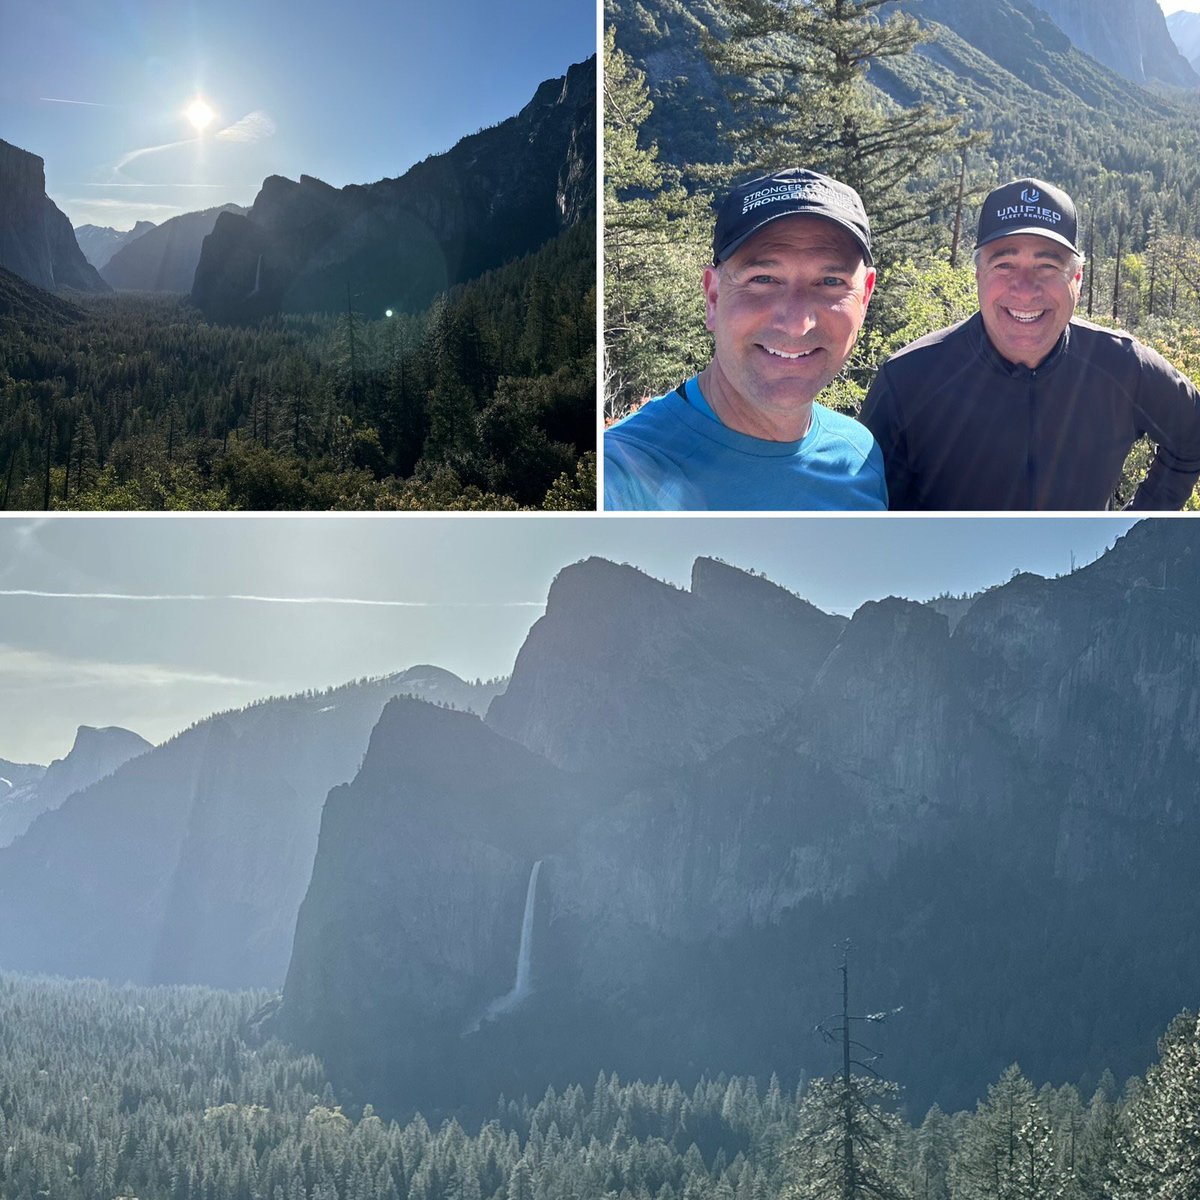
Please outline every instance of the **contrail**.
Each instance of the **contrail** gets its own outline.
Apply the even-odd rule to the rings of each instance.
[[[137,159],[146,155],[194,143],[201,139],[194,137],[159,145],[137,149],[124,155],[113,167],[114,172],[120,172],[130,163]]]
[[[0,589],[0,597],[147,602],[185,602],[230,601],[270,604],[301,605],[332,605],[412,608],[544,608],[544,601],[414,601],[341,597],[287,597],[246,594],[149,594],[57,592],[26,589]]]
[[[39,97],[41,101],[85,106],[108,107],[116,107],[107,103],[82,101],[69,99],[45,97]]]

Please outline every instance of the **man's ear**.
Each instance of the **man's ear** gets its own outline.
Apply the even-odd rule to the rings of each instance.
[[[714,266],[705,267],[703,278],[703,286],[706,302],[706,328],[710,331],[714,330],[715,311],[717,302],[719,278],[719,268]]]
[[[867,268],[867,270],[864,280],[864,298],[863,298],[864,310],[868,305],[873,293],[877,278],[877,273],[874,267]]]

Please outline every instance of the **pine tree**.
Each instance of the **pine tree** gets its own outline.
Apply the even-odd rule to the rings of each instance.
[[[1125,1113],[1126,1127],[1120,1141],[1115,1197],[1119,1200],[1188,1200],[1200,1194],[1200,1014],[1185,1012],[1176,1017],[1159,1043],[1160,1060],[1147,1071],[1144,1083]]]
[[[711,351],[704,325],[701,280],[712,223],[701,202],[687,195],[676,173],[658,160],[657,146],[639,146],[641,129],[652,109],[644,76],[617,47],[611,27],[605,37],[604,113],[605,142],[604,259],[605,285],[605,415],[617,418],[650,394],[667,390],[701,367]]]
[[[953,213],[958,198],[960,170],[967,147],[981,139],[960,133],[960,115],[937,115],[929,105],[901,109],[872,96],[866,84],[870,64],[908,54],[924,38],[914,17],[896,11],[881,21],[876,13],[888,0],[725,0],[729,31],[724,41],[712,35],[705,40],[706,53],[723,83],[736,118],[725,134],[734,151],[734,167],[718,169],[717,174],[758,174],[798,165],[821,171],[855,188],[863,200],[878,247],[877,260],[885,264],[902,256],[902,244],[928,240],[928,218]]]
[[[988,1091],[987,1101],[981,1101],[951,1164],[952,1195],[958,1200],[1053,1200],[1064,1195],[1067,1180],[1059,1164],[1055,1142],[1042,1103],[1032,1085],[1014,1063]]]

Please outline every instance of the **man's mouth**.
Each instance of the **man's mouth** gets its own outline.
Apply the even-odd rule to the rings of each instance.
[[[816,348],[804,351],[794,352],[788,352],[764,345],[760,346],[770,355],[787,360],[797,360],[809,357],[816,352]]]
[[[1021,323],[1033,323],[1042,317],[1046,310],[1032,310],[1030,311],[1007,308],[1004,310],[1015,320]]]

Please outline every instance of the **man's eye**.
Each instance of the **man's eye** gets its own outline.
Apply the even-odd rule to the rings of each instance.
[[[772,283],[775,281],[773,276],[760,274],[750,277],[749,282],[752,283]]]
[[[845,279],[835,276],[826,276],[821,280],[822,286],[832,287],[845,286]]]

